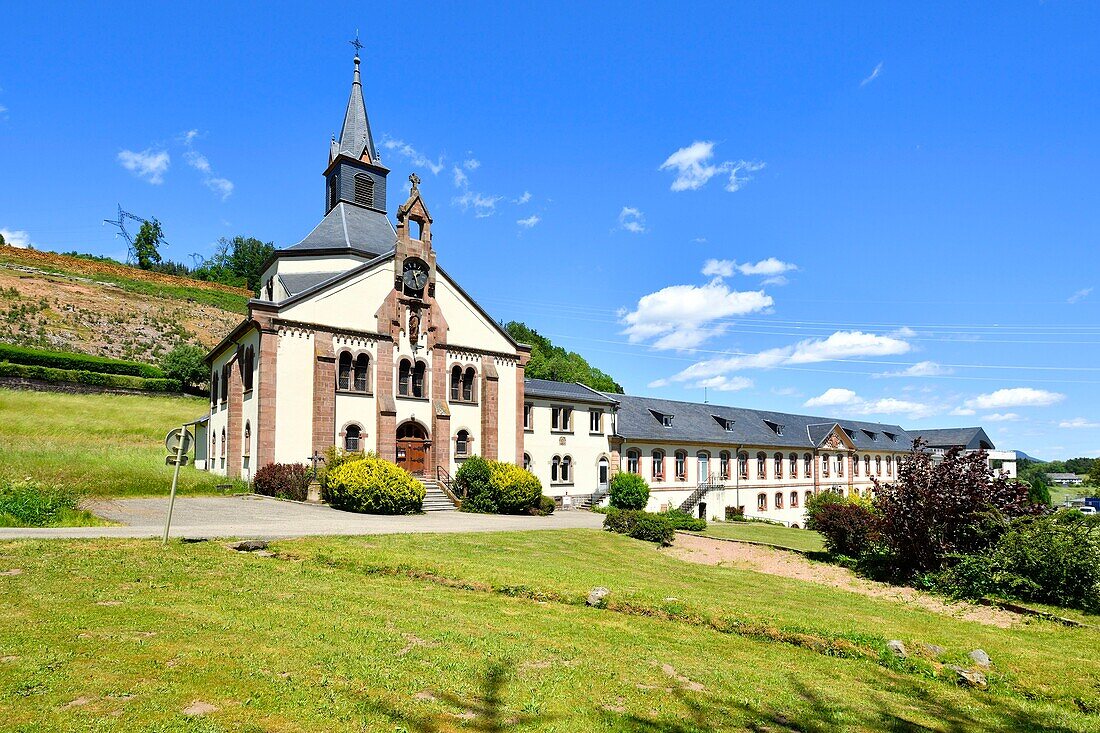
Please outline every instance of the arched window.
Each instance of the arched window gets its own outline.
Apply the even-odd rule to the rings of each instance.
[[[882,475],[882,456],[875,456],[875,463],[876,475]]]
[[[530,455],[527,453],[523,453],[523,466],[524,470],[530,471],[532,461]]]
[[[721,480],[729,480],[731,477],[731,455],[729,451],[722,451],[720,454],[720,476]]]
[[[766,479],[766,464],[767,456],[763,451],[757,453],[757,474],[759,479]]]
[[[783,509],[784,496],[782,492],[776,492],[774,496],[774,503],[775,509]]]
[[[214,469],[217,452],[217,433],[212,431],[210,451],[208,458],[207,465],[208,470]]]
[[[687,455],[685,451],[680,450],[675,452],[675,471],[676,479],[680,481],[686,480],[687,476],[686,461]]]
[[[652,477],[656,480],[664,480],[664,451],[656,450],[651,453],[652,463]]]
[[[273,278],[269,278],[266,282],[265,288],[266,296],[266,300],[270,301],[274,300]]]
[[[413,368],[412,375],[412,396],[420,398],[425,396],[424,383],[426,368],[426,363],[422,361],[418,361]]]
[[[860,474],[860,459],[858,455],[854,455],[853,458],[853,476],[857,478]]]
[[[807,506],[814,493],[811,491],[806,491],[804,495],[804,500]]]
[[[361,428],[357,425],[352,424],[346,427],[344,433],[344,450],[351,452],[356,452],[360,450],[360,446],[362,433]]]
[[[468,455],[470,438],[468,430],[459,430],[456,436],[455,449],[456,456],[463,457]]]
[[[250,345],[245,348],[243,364],[242,382],[244,391],[250,391],[253,389],[255,364],[254,347]]]
[[[222,402],[226,402],[228,398],[229,387],[231,368],[229,364],[227,364],[222,367],[221,374],[221,382],[220,399]]]
[[[399,364],[398,377],[398,394],[404,396],[410,395],[412,366],[408,359],[402,359]]]
[[[805,453],[803,457],[803,466],[804,470],[803,473],[806,478],[812,478],[813,474],[813,468],[812,457],[810,453]]]
[[[767,495],[764,493],[758,493],[758,511],[767,511]]]
[[[827,477],[830,475],[829,455],[823,454],[821,457],[822,476]]]
[[[790,491],[790,508],[798,508],[799,504],[799,495],[797,491]]]
[[[363,173],[359,173],[354,176],[354,199],[356,204],[369,207],[373,206],[373,200],[374,182],[371,177]]]
[[[561,467],[561,481],[568,484],[571,480],[571,471],[572,459],[568,455],[562,458]]]
[[[211,377],[211,404],[216,406],[219,390],[219,375],[217,370],[212,370]]]
[[[837,454],[836,459],[836,468],[837,476],[841,477],[844,476],[844,468],[845,458],[843,454]]]
[[[774,467],[774,477],[778,479],[782,478],[783,474],[783,457],[782,453],[776,452],[773,457]]]
[[[354,367],[354,389],[359,392],[368,392],[370,385],[369,375],[370,367],[370,359],[367,354],[361,353],[356,357]]]
[[[797,454],[793,453],[789,453],[789,470],[790,478],[794,479],[798,478],[798,459]]]
[[[864,463],[865,475],[869,478],[871,475],[871,464],[870,466],[871,457],[868,455],[864,455]]]
[[[888,477],[892,475],[893,462],[891,456],[886,456],[886,473]]]
[[[331,209],[336,206],[337,200],[337,176],[334,174],[328,178],[328,208]]]
[[[242,453],[243,456],[250,456],[251,428],[250,421],[246,421],[244,428],[244,443]]]
[[[462,383],[462,400],[469,402],[474,401],[474,385],[476,374],[474,367],[468,367],[463,374]]]
[[[749,458],[747,452],[742,452],[738,454],[738,472],[741,479],[748,479],[748,462]]]
[[[224,462],[224,460],[226,453],[226,431],[224,427],[221,431],[221,445],[220,456]]]
[[[634,449],[627,451],[627,472],[634,474],[640,474],[640,452]]]
[[[451,401],[456,402],[460,400],[461,393],[462,369],[460,365],[457,364],[452,367],[450,375],[450,397]]]
[[[555,455],[552,460],[551,467],[551,482],[555,483],[559,481],[559,472],[561,461],[560,457]]]
[[[338,389],[343,390],[349,390],[351,387],[352,361],[352,357],[349,352],[345,351],[340,354],[338,362]]]

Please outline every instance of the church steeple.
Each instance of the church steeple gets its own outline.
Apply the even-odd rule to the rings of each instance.
[[[367,115],[363,96],[358,49],[361,45],[357,39],[353,44],[358,48],[354,61],[353,81],[341,131],[337,145],[330,147],[330,164],[337,155],[342,153],[361,161],[378,165],[380,161],[373,140]]]

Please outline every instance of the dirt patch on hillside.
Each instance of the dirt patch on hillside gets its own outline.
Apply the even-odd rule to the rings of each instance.
[[[683,560],[703,564],[738,568],[820,584],[872,597],[893,601],[961,619],[1006,628],[1020,621],[1019,616],[996,608],[949,602],[933,595],[910,588],[879,583],[861,578],[845,567],[812,561],[799,554],[763,546],[678,534],[673,546],[662,551]]]

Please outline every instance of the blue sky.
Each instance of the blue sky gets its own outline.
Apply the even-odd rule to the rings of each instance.
[[[1100,454],[1100,276],[1096,251],[1100,234],[1100,50],[1095,43],[1100,5],[1065,2],[850,6],[801,3],[518,7],[462,4],[403,17],[400,5],[327,4],[323,11],[278,4],[6,4],[0,11],[0,229],[39,248],[125,255],[118,239],[100,221],[122,207],[163,221],[173,259],[209,254],[218,237],[245,234],[287,246],[301,239],[323,214],[322,170],[346,103],[356,27],[364,44],[364,87],[372,127],[391,178],[390,211],[401,201],[400,184],[416,169],[435,220],[434,241],[441,262],[496,318],[523,320],[615,376],[630,392],[699,400],[766,408],[876,419],[917,427],[982,424],[998,444],[1048,458]]]

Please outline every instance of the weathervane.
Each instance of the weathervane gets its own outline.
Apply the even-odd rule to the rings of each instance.
[[[356,57],[360,56],[359,55],[359,51],[365,46],[359,41],[359,32],[356,28],[356,35],[354,40],[348,42],[356,49]]]

